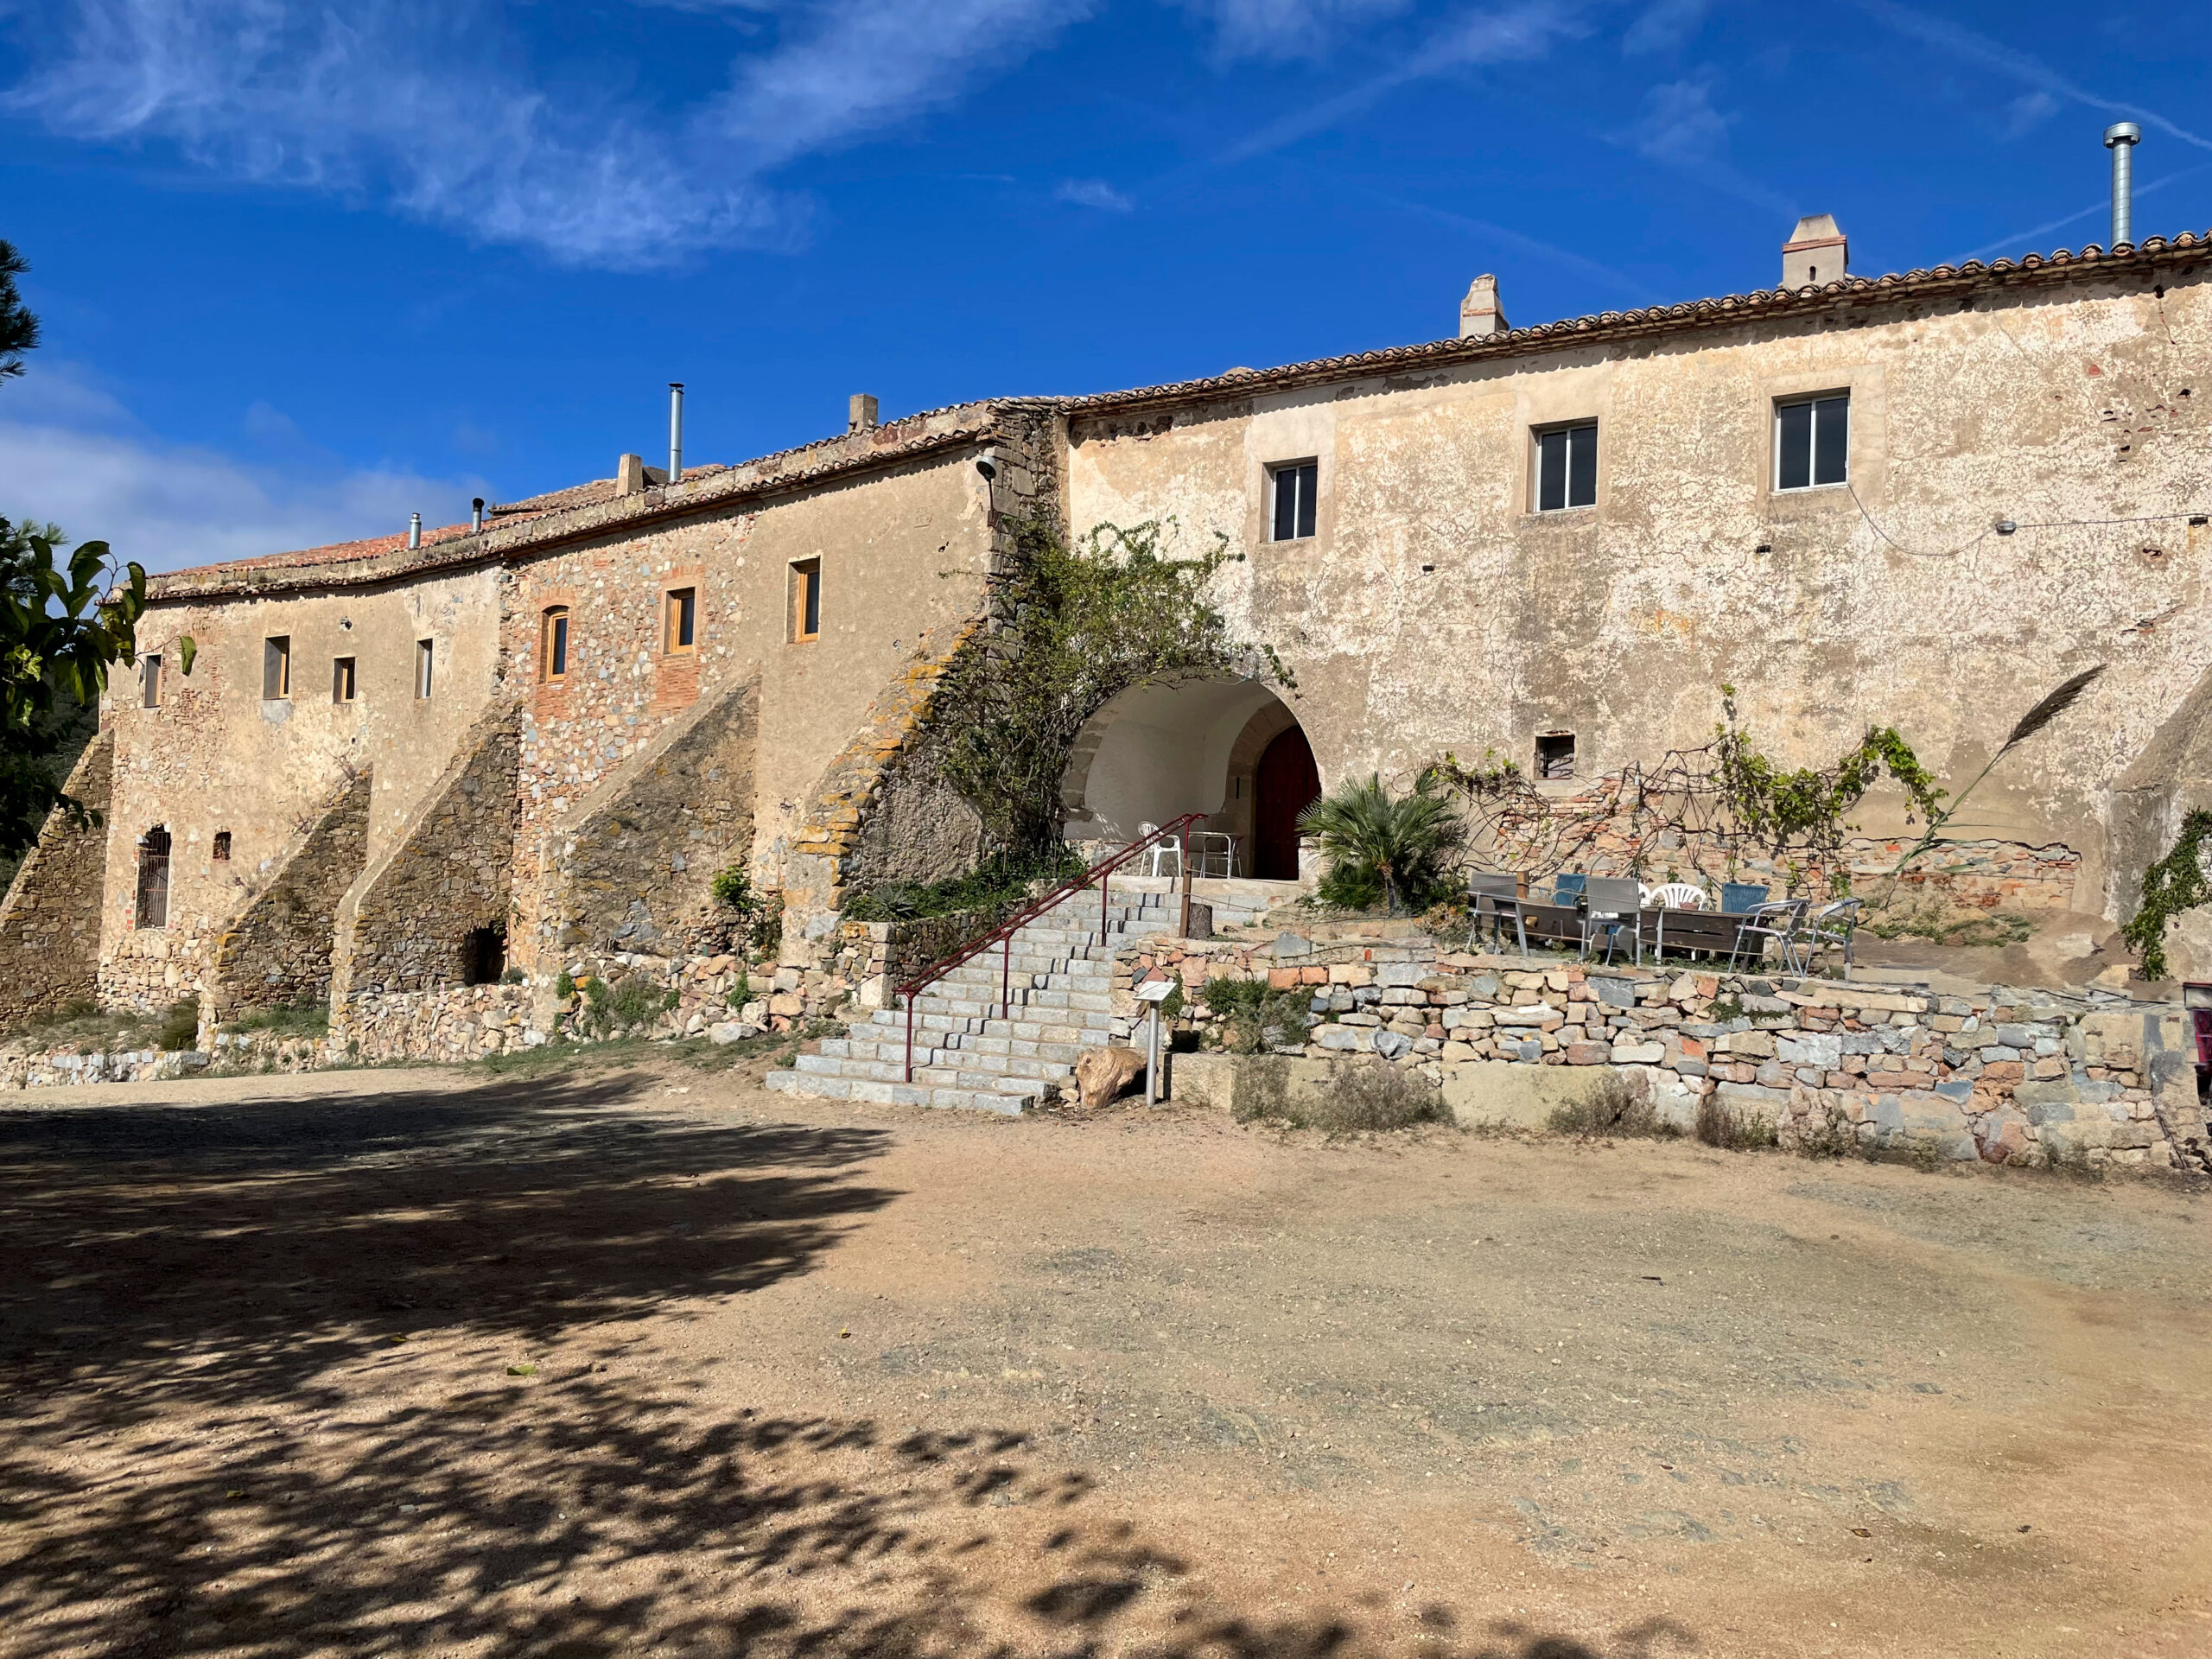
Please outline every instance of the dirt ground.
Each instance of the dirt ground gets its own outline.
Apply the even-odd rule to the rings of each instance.
[[[1667,1655],[2202,1656],[2212,1650],[2212,1205],[2184,1190],[1985,1170],[1937,1173],[1665,1144],[1527,1143],[1440,1131],[1337,1144],[1170,1110],[1012,1121],[769,1096],[756,1077],[669,1065],[524,1077],[392,1071],[18,1095],[0,1117],[0,1651],[9,1655],[810,1655],[1488,1656],[1526,1659]]]

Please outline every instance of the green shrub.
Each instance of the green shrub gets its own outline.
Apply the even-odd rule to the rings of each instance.
[[[727,997],[728,1005],[734,1009],[740,1009],[753,1000],[749,975],[741,969],[736,982]]]
[[[563,969],[557,977],[555,987],[556,994],[558,998],[564,1000],[575,996],[578,988],[576,982],[567,969]]]
[[[1221,1021],[1224,1046],[1235,1053],[1262,1054],[1277,1045],[1303,1041],[1312,997],[1310,990],[1272,987],[1265,980],[1243,980],[1224,977],[1208,981],[1204,995],[1207,1005]]]
[[[1465,840],[1465,827],[1455,806],[1424,776],[1408,795],[1394,797],[1374,773],[1364,782],[1351,782],[1313,802],[1300,817],[1300,833],[1318,838],[1329,865],[1314,894],[1319,902],[1344,908],[1370,909],[1381,901],[1394,916],[1402,907],[1421,911],[1451,887],[1449,861]]]
[[[1695,1139],[1706,1145],[1725,1150],[1753,1150],[1774,1147],[1778,1142],[1778,1133],[1772,1121],[1755,1115],[1741,1114],[1722,1104],[1716,1096],[1708,1096],[1700,1103],[1695,1128]]]
[[[712,880],[710,892],[716,903],[750,915],[760,907],[762,900],[753,887],[749,873],[743,866],[733,866],[720,871]]]
[[[1555,1132],[1588,1137],[1620,1137],[1671,1138],[1678,1132],[1659,1118],[1652,1102],[1617,1073],[1607,1073],[1582,1098],[1557,1107],[1550,1115],[1548,1126]]]
[[[320,1036],[328,1029],[328,1007],[320,1001],[245,1009],[229,1023],[232,1029],[241,1031],[265,1030],[282,1035]]]
[[[192,1051],[196,1046],[199,1032],[199,1004],[196,997],[175,1001],[166,1009],[156,1039],[157,1046],[167,1052]]]
[[[679,993],[663,987],[646,976],[633,973],[610,988],[604,980],[594,976],[582,984],[586,1003],[579,1023],[588,1034],[601,1037],[618,1035],[652,1022],[680,1001]]]
[[[1452,1122],[1439,1089],[1411,1071],[1379,1058],[1332,1060],[1326,1077],[1309,1090],[1294,1093],[1289,1089],[1287,1065],[1279,1058],[1253,1060],[1239,1096],[1237,1116],[1243,1121],[1273,1120],[1334,1135],[1397,1129],[1424,1122]]]
[[[508,986],[520,986],[525,982],[525,976],[524,970],[518,966],[509,966],[504,970],[499,983]]]
[[[1001,855],[987,860],[969,873],[927,884],[904,882],[885,884],[848,898],[842,912],[846,919],[869,922],[894,922],[970,912],[995,918],[1013,913],[1028,901],[1033,887],[1041,880],[1054,884],[1083,872],[1081,860],[1062,842],[1056,853],[1027,858]]]

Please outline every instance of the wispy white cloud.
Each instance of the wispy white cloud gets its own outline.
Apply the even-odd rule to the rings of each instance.
[[[1182,0],[1185,10],[1206,18],[1214,27],[1218,52],[1225,58],[1287,59],[1318,55],[1332,44],[1344,27],[1397,14],[1408,9],[1410,0]]]
[[[305,439],[287,416],[263,405],[248,412],[248,438],[282,451],[282,463],[257,464],[208,447],[168,443],[153,435],[87,373],[73,365],[48,362],[0,392],[0,516],[56,522],[74,539],[105,539],[118,557],[162,570],[402,531],[413,511],[435,525],[464,521],[472,495],[491,493],[480,478],[430,479],[401,467],[349,467]]]
[[[1630,56],[1675,51],[1686,44],[1702,27],[1709,0],[1656,0],[1633,22],[1622,38],[1623,53]]]
[[[625,269],[658,266],[706,247],[785,244],[804,232],[806,203],[772,185],[773,171],[798,157],[860,138],[938,104],[1088,11],[1089,0],[823,0],[787,10],[772,46],[738,31],[728,88],[690,109],[666,115],[613,95],[551,90],[532,79],[495,0],[393,0],[374,6],[312,8],[276,0],[0,0],[22,51],[22,73],[0,96],[0,107],[42,120],[53,131],[99,143],[170,143],[195,164],[233,178],[368,199],[478,240],[537,247],[561,263]]]
[[[1999,125],[2003,135],[2007,141],[2018,139],[2048,120],[2061,106],[2058,99],[2048,92],[2038,89],[2026,92],[2013,99],[2006,106]]]
[[[1560,41],[1582,33],[1581,6],[1570,0],[1523,0],[1522,3],[1498,10],[1469,14],[1435,32],[1420,48],[1385,70],[1255,131],[1214,158],[1212,165],[1231,165],[1267,154],[1332,127],[1404,86],[1454,71],[1484,65],[1541,59]]]
[[[1664,83],[1648,89],[1637,122],[1616,137],[1650,161],[1688,174],[1710,187],[1782,216],[1796,209],[1781,194],[1742,172],[1729,157],[1728,130],[1735,118],[1713,105],[1710,77]]]
[[[2031,54],[1944,18],[1932,16],[1888,0],[1859,0],[1866,10],[1889,29],[1963,60],[2008,76],[2056,98],[2109,113],[2126,116],[2192,146],[2212,150],[2212,140],[2183,127],[2156,112],[2132,104],[2106,97],[2085,88]]]
[[[1126,213],[1133,210],[1134,204],[1127,195],[1102,179],[1065,180],[1054,189],[1054,199],[1061,202],[1104,211]]]

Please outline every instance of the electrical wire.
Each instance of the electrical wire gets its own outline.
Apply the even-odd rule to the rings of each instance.
[[[2112,527],[2122,525],[2212,518],[2212,509],[2091,520],[2088,518],[2012,522],[2012,533],[2021,531],[2060,528]],[[1857,494],[1855,486],[1847,480],[1846,486],[1853,501],[1869,527],[1886,543],[1899,551],[1917,557],[1937,558],[1950,557],[1971,550],[1992,535],[1999,533],[1994,524],[1971,540],[1948,550],[1933,551],[1907,547],[1892,537],[1872,517]]]

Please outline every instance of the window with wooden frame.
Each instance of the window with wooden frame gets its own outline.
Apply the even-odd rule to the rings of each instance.
[[[551,606],[542,613],[538,681],[544,685],[564,684],[569,662],[570,611],[567,606]]]
[[[429,701],[432,696],[435,652],[433,639],[419,639],[416,645],[414,689],[415,698],[419,701]]]
[[[142,680],[142,707],[150,709],[161,708],[163,699],[163,661],[160,654],[148,654],[141,658],[140,671]]]
[[[696,647],[696,588],[692,586],[666,591],[664,600],[664,654],[670,655],[691,653]]]
[[[356,658],[352,657],[334,658],[333,679],[333,702],[337,704],[346,704],[355,701],[357,694]]]
[[[289,636],[274,636],[266,638],[264,645],[264,668],[263,696],[265,701],[289,700],[291,696],[290,665],[290,641]]]
[[[791,566],[791,637],[793,643],[810,642],[818,638],[821,627],[822,585],[822,560],[817,557],[792,563]]]

